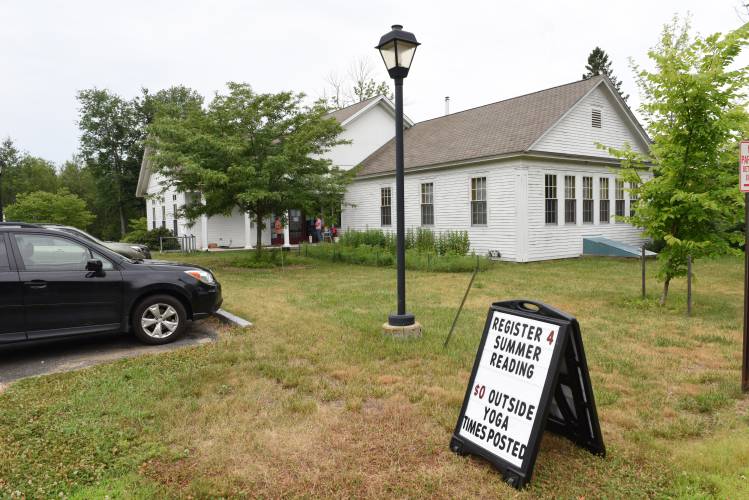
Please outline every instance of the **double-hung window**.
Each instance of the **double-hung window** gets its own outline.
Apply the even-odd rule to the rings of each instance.
[[[155,202],[151,202],[153,203],[152,210],[152,229],[156,229],[156,209]]]
[[[486,177],[477,177],[471,179],[471,225],[487,225],[487,208]]]
[[[557,224],[557,176],[554,174],[545,174],[545,224]]]
[[[421,225],[428,226],[434,225],[434,183],[421,183]]]
[[[625,216],[625,210],[624,187],[624,181],[620,179],[615,179],[615,215],[621,217]]]
[[[592,224],[594,221],[594,210],[593,187],[593,177],[583,177],[583,217],[583,223],[588,224]]]
[[[162,228],[166,228],[166,206],[162,204],[161,209],[161,216],[162,214],[161,224]]]
[[[599,223],[606,224],[610,222],[610,207],[609,184],[609,179],[605,177],[601,177],[599,180],[599,202],[600,206],[599,219]]]
[[[391,209],[391,187],[382,187],[381,190],[381,226],[389,226],[392,224]]]
[[[565,224],[576,224],[576,212],[577,208],[576,203],[576,185],[575,187],[576,180],[575,176],[565,176]]]
[[[638,198],[636,194],[631,191],[634,189],[639,189],[640,185],[638,184],[630,184],[630,190],[629,194],[630,204],[630,212],[629,214],[631,218],[635,215],[635,211],[637,204]]]

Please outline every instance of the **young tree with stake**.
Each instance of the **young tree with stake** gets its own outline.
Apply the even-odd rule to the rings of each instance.
[[[749,127],[746,87],[749,82],[748,67],[732,68],[733,63],[749,39],[749,24],[724,35],[719,33],[703,38],[690,36],[688,22],[675,21],[665,26],[659,44],[648,53],[654,65],[653,71],[634,66],[643,101],[640,110],[653,141],[649,158],[643,158],[628,148],[608,150],[622,159],[622,176],[630,185],[633,194],[638,200],[634,216],[626,218],[631,224],[644,228],[644,235],[666,244],[658,255],[659,275],[664,283],[660,304],[665,304],[671,279],[687,274],[687,256],[697,259],[732,252],[744,239],[739,229],[743,214],[743,200],[737,186],[736,160],[739,142]],[[646,159],[652,164],[653,179],[643,183],[640,175]]]

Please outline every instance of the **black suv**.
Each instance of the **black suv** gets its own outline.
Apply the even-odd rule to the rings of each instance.
[[[176,339],[185,331],[187,321],[206,317],[219,308],[222,301],[221,288],[209,270],[196,266],[164,262],[131,260],[81,237],[31,224],[0,222],[0,344],[100,332],[122,332],[131,330],[141,341],[151,344],[164,344]]]

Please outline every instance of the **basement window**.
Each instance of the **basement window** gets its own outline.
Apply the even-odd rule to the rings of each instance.
[[[602,128],[602,114],[600,109],[592,109],[591,116],[591,123],[593,128]]]

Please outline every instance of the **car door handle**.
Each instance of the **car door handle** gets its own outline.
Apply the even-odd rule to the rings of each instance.
[[[46,287],[47,286],[47,282],[43,280],[33,280],[23,283],[28,287],[34,289],[42,289]]]

